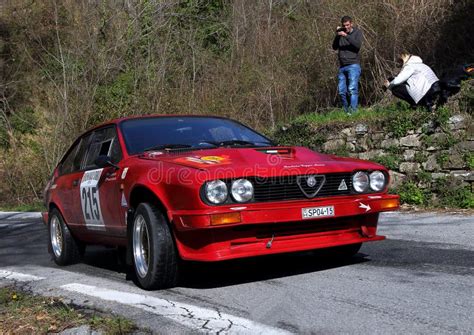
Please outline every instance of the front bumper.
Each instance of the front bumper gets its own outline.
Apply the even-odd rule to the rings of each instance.
[[[174,224],[177,247],[182,258],[187,260],[208,261],[215,261],[279,253],[300,251],[381,240],[386,237],[376,235],[377,224],[379,212],[395,210],[399,208],[399,197],[395,195],[364,195],[356,197],[345,197],[321,199],[302,202],[264,203],[214,208],[202,211],[182,211],[169,213]],[[334,216],[328,218],[302,219],[302,208],[334,206]],[[242,220],[238,223],[219,226],[211,226],[211,215],[238,212]]]

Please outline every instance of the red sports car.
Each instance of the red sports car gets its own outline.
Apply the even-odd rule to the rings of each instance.
[[[321,154],[303,147],[276,146],[270,139],[235,121],[220,117],[186,116],[143,116],[114,120],[93,128],[78,138],[62,158],[45,190],[45,202],[49,211],[42,216],[49,229],[50,249],[55,263],[65,265],[79,261],[87,244],[116,246],[126,253],[129,263],[133,265],[139,285],[146,289],[171,287],[177,283],[178,260],[213,261],[316,249],[338,246],[338,251],[348,256],[356,254],[362,243],[385,239],[376,233],[379,212],[396,210],[399,206],[399,196],[387,194],[388,172],[383,166],[366,161]]]

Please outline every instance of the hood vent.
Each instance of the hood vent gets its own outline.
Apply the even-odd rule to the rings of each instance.
[[[294,158],[294,150],[291,148],[267,148],[263,149],[257,149],[255,150],[268,155],[275,155],[280,156],[286,158]]]

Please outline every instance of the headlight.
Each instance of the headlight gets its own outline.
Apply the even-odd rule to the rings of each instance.
[[[254,191],[253,185],[252,184],[249,180],[245,179],[238,179],[233,182],[231,188],[231,194],[235,201],[240,202],[246,202],[252,199]]]
[[[354,188],[356,192],[361,193],[366,191],[369,185],[369,178],[367,173],[365,172],[360,171],[356,173],[355,173],[352,178],[353,188]]]
[[[228,193],[227,185],[221,180],[215,180],[213,181],[207,182],[205,188],[205,193],[206,197],[211,203],[215,204],[219,204],[223,203],[227,199]]]
[[[375,191],[381,191],[384,189],[385,185],[385,175],[380,171],[375,171],[370,174],[370,188]]]

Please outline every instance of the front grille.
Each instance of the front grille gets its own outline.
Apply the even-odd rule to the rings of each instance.
[[[335,173],[333,174],[326,174],[324,184],[315,196],[311,196],[312,191],[316,191],[318,187],[317,184],[314,189],[307,186],[305,181],[307,176],[290,176],[267,178],[256,178],[252,180],[254,187],[254,201],[256,202],[277,201],[319,198],[322,197],[348,195],[352,193],[352,179],[350,173]],[[344,180],[348,190],[338,190],[338,189],[343,179]],[[298,178],[302,178],[300,183],[305,191],[309,196],[308,198],[301,189],[297,182]],[[318,184],[321,180],[316,176]]]

